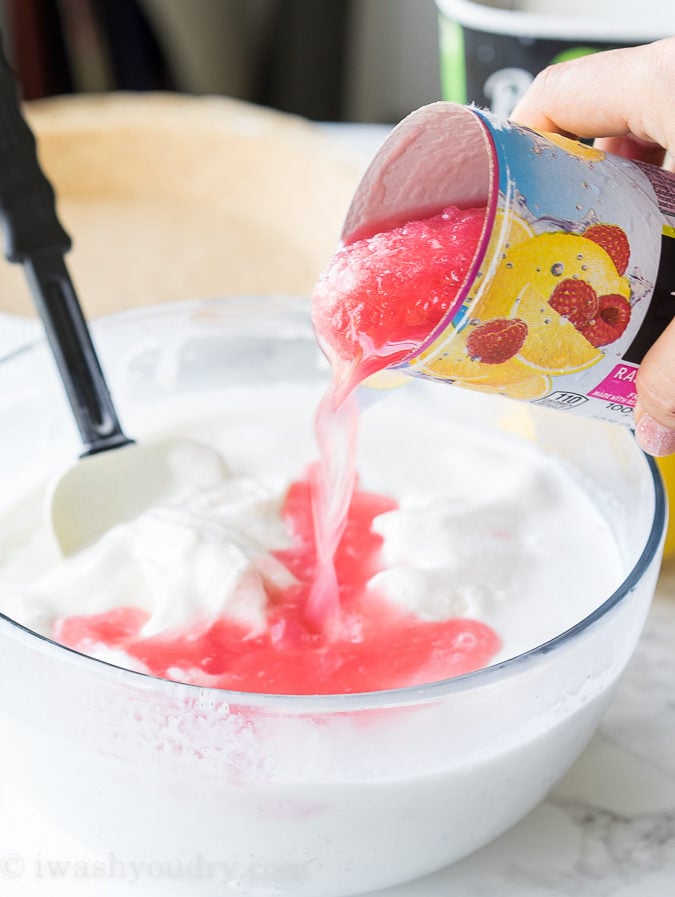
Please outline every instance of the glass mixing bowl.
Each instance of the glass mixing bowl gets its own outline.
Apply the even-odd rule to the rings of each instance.
[[[627,430],[532,407],[537,442],[566,465],[610,519],[625,566],[625,580],[596,610],[560,635],[519,656],[455,679],[393,691],[335,696],[275,696],[219,691],[154,678],[84,656],[38,635],[5,617],[0,617],[1,751],[5,794],[15,791],[38,812],[73,832],[81,844],[127,862],[172,862],[173,874],[143,881],[143,894],[231,894],[327,897],[359,893],[421,876],[477,849],[525,815],[566,771],[590,739],[638,639],[656,583],[664,530],[665,504],[660,479]],[[252,383],[285,388],[300,383],[324,384],[329,373],[316,348],[305,301],[266,298],[185,303],[128,313],[97,323],[94,334],[126,429],[133,435],[168,426],[175,411],[213,398],[214,414],[221,391]],[[78,454],[78,441],[48,352],[41,342],[0,362],[0,497],[5,508],[32,482],[39,482]],[[411,409],[458,420],[458,425],[496,430],[511,402],[419,381],[386,397],[400,412],[402,440]],[[287,425],[307,430],[306,449],[285,462],[299,468],[314,455],[310,421],[296,419],[290,402]]]

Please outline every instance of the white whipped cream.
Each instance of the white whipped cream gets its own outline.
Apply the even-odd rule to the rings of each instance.
[[[493,626],[503,643],[498,659],[518,654],[562,632],[591,612],[621,581],[623,570],[611,528],[601,511],[569,471],[525,439],[463,430],[420,409],[409,408],[406,438],[402,439],[398,404],[380,401],[362,415],[359,459],[360,487],[394,496],[400,507],[375,519],[374,527],[383,537],[382,570],[371,579],[370,587],[426,619],[469,616]],[[105,612],[119,606],[136,606],[150,614],[143,635],[208,624],[223,614],[259,631],[265,624],[265,582],[284,589],[293,577],[271,553],[291,543],[280,513],[285,490],[316,454],[310,428],[318,390],[298,386],[291,390],[234,388],[210,403],[217,413],[191,407],[169,416],[176,421],[170,433],[197,439],[219,450],[229,472],[217,488],[196,489],[177,505],[160,505],[108,531],[97,543],[69,559],[59,559],[40,521],[40,503],[35,497],[5,511],[5,520],[24,521],[17,531],[0,524],[0,610],[34,630],[48,634],[56,618]],[[151,423],[148,438],[167,435],[158,422]],[[108,648],[91,652],[108,660]]]
[[[3,611],[29,627],[48,634],[56,618],[77,614],[97,614],[122,606],[135,606],[151,614],[143,630],[145,637],[176,628],[208,624],[223,614],[258,630],[265,626],[266,583],[285,589],[294,579],[270,551],[288,546],[289,538],[280,516],[282,497],[248,477],[232,477],[208,492],[196,491],[178,506],[160,505],[149,509],[134,520],[116,525],[93,545],[64,560],[55,559],[36,581],[13,593],[2,595]]]
[[[608,596],[620,582],[620,569],[613,538],[606,522],[572,485],[558,466],[524,452],[520,462],[511,458],[511,474],[500,482],[485,481],[477,488],[471,479],[453,494],[403,498],[399,509],[377,517],[373,528],[385,538],[382,556],[384,569],[373,577],[368,585],[384,592],[388,598],[428,619],[436,620],[456,616],[472,617],[489,623],[501,636],[504,646],[497,659],[518,654],[564,631],[580,619],[590,595]],[[581,556],[591,545],[598,552],[596,564]]]

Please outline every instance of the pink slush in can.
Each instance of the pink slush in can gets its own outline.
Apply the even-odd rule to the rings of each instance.
[[[558,135],[542,134],[476,108],[436,102],[411,114],[397,126],[379,151],[357,189],[342,234],[347,243],[451,206],[486,208],[485,223],[473,265],[453,305],[425,342],[396,366],[410,375],[451,383],[609,421],[631,424],[636,397],[636,375],[643,356],[675,315],[675,177],[661,169],[620,158]]]

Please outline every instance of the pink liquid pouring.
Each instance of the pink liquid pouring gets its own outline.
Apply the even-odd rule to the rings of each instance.
[[[314,327],[334,372],[332,382],[318,409],[316,421],[319,459],[312,476],[317,557],[316,575],[308,606],[308,618],[316,625],[333,628],[339,618],[340,598],[332,560],[338,547],[356,477],[356,436],[358,413],[354,392],[367,377],[402,360],[426,340],[453,306],[472,264],[483,228],[485,209],[460,210],[450,206],[434,217],[407,223],[403,226],[349,244],[336,253],[316,286],[312,299]]]
[[[316,423],[320,455],[305,479],[290,486],[282,512],[293,539],[292,548],[274,553],[296,577],[297,583],[286,590],[268,593],[267,624],[263,632],[251,632],[241,624],[223,617],[208,624],[198,620],[193,628],[144,638],[142,630],[149,614],[131,606],[96,615],[66,617],[55,623],[54,638],[80,651],[95,653],[97,646],[120,650],[153,675],[233,690],[283,694],[322,694],[370,691],[415,685],[469,672],[487,664],[499,648],[499,638],[489,626],[466,617],[430,622],[392,604],[366,585],[379,568],[382,538],[371,530],[374,517],[397,507],[391,499],[356,488],[356,442],[358,409],[354,391],[367,376],[401,360],[427,338],[453,304],[469,270],[482,229],[484,210],[452,210],[346,246],[336,254],[313,295],[313,315],[317,333],[333,367],[333,380],[318,409]]]

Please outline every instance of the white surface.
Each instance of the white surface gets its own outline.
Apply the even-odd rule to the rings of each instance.
[[[38,321],[4,313],[0,313],[0,357],[3,357],[41,337],[42,331]]]
[[[418,882],[379,892],[371,897],[519,897],[666,897],[673,892],[675,877],[675,717],[672,686],[675,681],[675,565],[665,566],[645,633],[602,726],[588,749],[553,794],[521,823],[487,847],[450,868]],[[0,815],[0,895],[70,897],[103,897],[131,893],[144,896],[143,880],[163,878],[169,896],[174,878],[200,874],[197,857],[193,869],[177,870],[170,857],[158,858],[151,866],[135,867],[104,851],[94,857],[44,819],[26,818],[18,807],[8,816],[6,796],[0,794],[0,805],[6,811]],[[35,332],[35,325],[0,318],[0,348],[19,345]],[[365,130],[356,131],[363,154]]]

